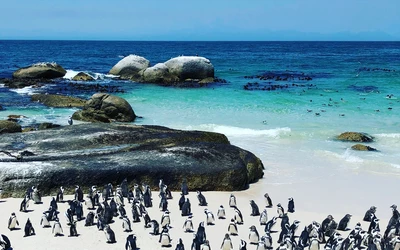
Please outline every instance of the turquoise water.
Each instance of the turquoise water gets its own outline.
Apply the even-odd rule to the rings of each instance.
[[[381,43],[291,42],[99,42],[27,41],[0,41],[0,77],[9,77],[18,67],[41,61],[55,61],[71,72],[86,71],[101,77],[95,83],[119,86],[125,92],[115,94],[127,99],[141,119],[136,120],[135,124],[155,124],[180,129],[207,130],[226,134],[232,143],[251,151],[261,158],[266,168],[266,181],[273,184],[310,182],[330,174],[352,172],[363,172],[388,175],[400,175],[400,42]],[[146,57],[154,64],[165,61],[174,56],[199,54],[210,59],[215,68],[216,76],[227,80],[227,84],[218,84],[202,88],[175,88],[108,79],[105,75],[112,66],[124,56],[132,53]],[[11,114],[27,115],[21,125],[47,121],[67,125],[67,118],[77,109],[60,109],[48,108],[29,101],[29,94],[36,92],[59,93],[88,97],[94,92],[62,88],[70,83],[68,78],[41,89],[27,89],[11,92],[5,88],[0,88],[0,104],[7,109],[0,112],[0,120]],[[380,152],[356,152],[349,149],[354,144],[335,141],[335,136],[346,131],[360,131],[373,135],[377,140],[369,145],[376,148]],[[244,77],[267,73],[272,74],[303,74],[311,77],[312,81],[270,81]],[[271,91],[255,90],[245,90],[244,85],[257,82],[263,86],[274,84],[288,87]]]

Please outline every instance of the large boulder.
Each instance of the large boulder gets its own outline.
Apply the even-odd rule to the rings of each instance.
[[[173,58],[164,63],[167,66],[170,73],[175,76],[181,81],[184,81],[188,79],[194,79],[201,80],[207,78],[214,78],[214,67],[209,60],[203,57],[193,56],[182,56]]]
[[[90,122],[101,122],[108,123],[112,121],[127,122],[133,122],[136,116],[130,104],[124,99],[120,97],[104,93],[95,94],[87,101],[82,110],[75,112],[72,117],[75,120],[80,120]]]
[[[337,138],[337,139],[342,141],[361,142],[371,142],[373,141],[373,137],[372,136],[365,133],[355,132],[347,132],[340,134]]]
[[[121,79],[128,79],[135,80],[143,78],[140,72],[144,70],[150,66],[150,61],[145,58],[140,56],[134,55],[129,55],[121,60],[114,66],[112,68],[109,72],[109,74],[120,76]]]
[[[178,77],[172,75],[169,71],[168,67],[163,63],[159,63],[155,65],[144,70],[143,75],[143,80],[144,82],[153,83],[168,83],[180,81]]]
[[[22,132],[21,126],[17,123],[12,121],[4,120],[0,120],[0,134],[9,133],[13,133]]]
[[[30,66],[19,69],[13,73],[13,78],[34,79],[52,79],[61,77],[65,76],[66,72],[66,70],[64,69],[59,65],[55,63],[38,63]]]
[[[47,106],[52,107],[82,107],[86,104],[86,100],[79,98],[68,96],[59,95],[47,94],[35,94],[31,96],[31,100],[35,102],[39,102],[42,103]]]
[[[130,187],[135,183],[146,183],[155,188],[161,178],[173,190],[179,190],[182,180],[186,177],[190,190],[242,190],[247,188],[249,184],[263,177],[263,164],[255,155],[241,148],[231,145],[225,136],[221,134],[208,132],[175,130],[158,126],[141,126],[122,124],[83,123],[78,125],[61,127],[52,129],[20,134],[5,134],[0,137],[0,146],[7,154],[0,154],[0,182],[6,196],[22,196],[28,187],[35,185],[46,195],[54,194],[60,185],[73,192],[75,185],[80,185],[85,191],[92,185],[102,186],[108,183],[118,185],[126,178]],[[10,155],[21,156],[17,158],[10,157]]]
[[[351,149],[358,151],[376,151],[378,150],[374,148],[366,145],[360,144],[356,144],[352,146]]]
[[[95,80],[92,76],[88,74],[83,72],[80,72],[72,78],[72,80],[77,81],[93,81]]]

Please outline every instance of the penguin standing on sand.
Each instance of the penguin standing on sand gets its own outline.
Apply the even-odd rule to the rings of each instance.
[[[93,212],[89,212],[86,217],[85,221],[85,225],[83,226],[90,226],[94,225],[94,217],[95,217]]]
[[[247,250],[247,245],[246,241],[245,241],[241,239],[240,242],[239,250]]]
[[[29,218],[28,218],[24,228],[24,237],[29,237],[27,236],[35,235],[35,231]]]
[[[223,205],[220,205],[219,209],[218,207],[217,215],[218,219],[225,219],[226,217],[225,209],[224,209]]]
[[[104,231],[106,238],[107,241],[106,242],[110,244],[115,243],[116,243],[115,234],[114,232],[108,224],[106,225],[105,226]]]
[[[56,237],[56,236],[60,236],[63,235],[63,231],[61,225],[61,223],[60,223],[58,218],[57,218],[54,223],[53,226],[52,230],[52,234]]]
[[[236,197],[232,194],[231,193],[229,200],[229,206],[232,207],[236,207],[237,205],[236,201]]]
[[[183,216],[187,216],[191,215],[191,204],[189,200],[189,198],[186,198],[185,202],[182,206],[181,215]]]
[[[183,225],[184,231],[187,232],[193,232],[193,230],[194,226],[193,228],[192,216],[189,216],[185,221]]]
[[[49,222],[47,217],[46,212],[43,212],[43,214],[41,218],[40,225],[44,228],[51,227],[50,223]]]
[[[233,245],[231,240],[229,234],[225,234],[225,235],[220,248],[222,250],[231,250],[233,249]]]
[[[374,217],[376,217],[375,215],[377,207],[373,206],[371,206],[369,210],[367,210],[364,216],[363,221],[370,222],[372,221]]]
[[[25,196],[20,205],[20,212],[27,212],[27,208],[29,207],[29,196]]]
[[[204,211],[204,212],[206,215],[206,219],[207,225],[214,225],[215,220],[214,216],[212,212],[206,208]]]
[[[181,195],[181,196],[178,202],[179,208],[179,210],[182,210],[182,207],[185,202],[186,198],[185,200],[185,196],[182,192]]]
[[[338,230],[344,231],[351,230],[347,227],[350,220],[352,216],[353,215],[347,214],[340,220],[337,230]]]
[[[151,220],[150,225],[151,223],[151,230],[150,234],[154,235],[158,235],[159,233],[159,223],[155,220]]]
[[[73,120],[71,116],[70,116],[68,120],[68,124],[71,125],[73,125]]]
[[[237,224],[242,224],[244,223],[242,214],[240,210],[236,207],[234,207],[234,209],[235,213],[234,218]]]
[[[260,237],[259,239],[259,234],[255,226],[253,225],[249,228],[250,230],[250,232],[248,238],[249,236],[249,243],[251,244],[258,245],[259,241]]]
[[[32,191],[33,189],[31,196],[31,197],[35,204],[39,204],[43,203],[41,201],[42,196],[41,198],[41,194],[40,191],[36,188],[38,187],[33,186],[35,187],[32,187]]]
[[[137,250],[136,240],[136,236],[135,236],[132,234],[128,235],[127,237],[125,246],[125,250]]]
[[[231,219],[231,221],[228,227],[228,233],[231,235],[238,235],[238,231],[237,226],[234,219]]]
[[[320,242],[318,238],[317,234],[314,234],[310,240],[309,246],[309,250],[319,250],[320,248]]]
[[[284,213],[284,209],[280,203],[278,203],[277,206],[277,211],[278,217],[281,217],[279,218],[283,217]]]
[[[146,228],[150,227],[151,218],[150,217],[148,214],[147,210],[143,215],[144,223],[144,227]]]
[[[207,206],[208,204],[206,201],[206,199],[202,193],[200,192],[202,191],[197,191],[197,197],[199,202],[199,206]]]
[[[163,215],[162,214],[161,222],[160,224],[162,228],[166,227],[170,227],[169,226],[171,222],[170,216],[169,215],[169,211],[167,211],[169,210],[165,211]]]
[[[81,186],[77,185],[75,191],[75,197],[74,199],[80,202],[83,202],[84,200],[83,192],[80,187]]]
[[[62,199],[64,198],[63,196],[64,192],[64,188],[61,186],[57,194],[56,198],[56,202],[61,202],[65,201]]]
[[[267,209],[264,209],[261,213],[259,219],[260,226],[261,225],[266,225],[266,224],[268,220],[268,218]]]
[[[122,204],[118,206],[118,210],[120,217],[121,218],[125,216],[126,216],[126,211],[123,204]]]
[[[0,234],[0,247],[3,247],[1,248],[5,250],[9,250],[13,249],[11,247],[11,243],[9,239],[6,235]]]
[[[12,213],[8,221],[8,228],[10,231],[15,230],[18,225],[19,227],[19,223],[15,214],[16,213]]]
[[[267,233],[268,232],[270,233],[272,229],[272,228],[276,223],[277,217],[274,216],[270,221],[269,220],[265,226],[265,227],[264,231]]]
[[[250,200],[251,210],[252,208],[251,216],[259,216],[260,214],[259,209],[257,205],[254,200]]]
[[[264,196],[266,203],[266,207],[270,208],[273,207],[273,204],[271,199],[268,193],[265,193]]]
[[[201,244],[202,244],[199,240],[196,233],[195,232],[193,239],[190,250],[200,250]]]
[[[211,248],[209,244],[209,241],[207,240],[206,239],[205,243],[202,244],[200,250],[211,250]]]
[[[184,178],[181,185],[181,191],[183,195],[187,195],[189,194],[189,190],[186,179]]]
[[[70,226],[70,232],[69,237],[77,237],[78,235],[76,227],[76,221],[74,221]]]
[[[126,216],[125,215],[122,219],[122,227],[124,230],[124,232],[129,232],[133,231],[131,229],[131,223],[128,217]]]
[[[202,244],[205,242],[206,238],[206,234],[204,224],[204,222],[200,222],[197,230],[196,235],[197,238],[201,245]]]
[[[169,233],[168,228],[165,227],[160,235],[159,242],[160,244],[161,242],[161,247],[170,247],[171,245],[171,239]]]
[[[144,188],[143,198],[144,206],[147,207],[145,208],[152,207],[152,203],[151,192],[150,187],[146,185],[145,190]]]
[[[183,242],[181,238],[179,238],[179,242],[176,247],[175,250],[185,250]]]
[[[288,202],[288,210],[286,210],[290,213],[294,213],[295,211],[294,201],[292,197],[288,198],[289,201]]]

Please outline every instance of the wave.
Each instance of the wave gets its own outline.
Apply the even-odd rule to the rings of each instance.
[[[374,135],[375,137],[380,138],[388,138],[399,139],[400,137],[400,133],[380,133],[382,134],[378,134]]]
[[[21,95],[33,95],[37,89],[37,87],[31,86],[26,86],[28,87],[14,89],[12,88],[9,89],[9,91],[15,92]]]
[[[255,137],[260,136],[264,136],[272,138],[279,138],[279,137],[290,133],[291,129],[287,127],[278,128],[272,129],[260,130],[254,129],[229,126],[213,124],[203,124],[198,127],[189,126],[188,130],[189,129],[196,129],[208,131],[212,132],[221,133],[227,136],[250,136]]]
[[[93,72],[83,71],[77,71],[69,69],[65,70],[67,71],[65,76],[63,78],[68,80],[72,80],[72,78],[76,76],[78,73],[82,72],[87,74],[94,78],[96,80],[100,80],[109,79],[118,78],[118,76],[107,74]]]

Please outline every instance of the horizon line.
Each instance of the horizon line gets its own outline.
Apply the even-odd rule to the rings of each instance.
[[[117,39],[113,40],[101,39],[9,39],[0,39],[0,41],[60,41],[83,42],[400,42],[400,38],[399,40],[131,40]]]

